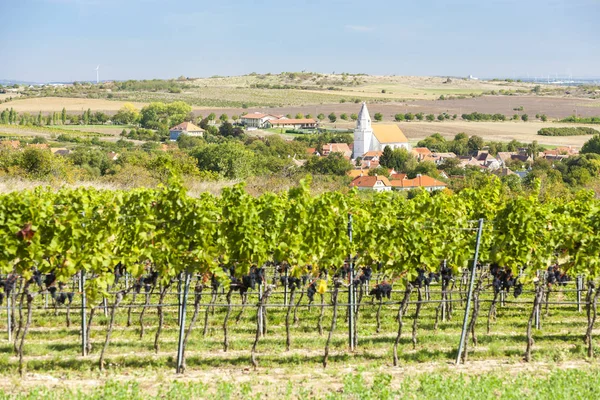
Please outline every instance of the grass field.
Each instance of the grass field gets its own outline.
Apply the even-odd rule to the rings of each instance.
[[[318,294],[315,299],[318,307],[306,308],[306,295],[298,312],[298,322],[291,325],[291,349],[285,351],[285,307],[268,307],[268,330],[257,346],[259,367],[255,371],[250,365],[250,354],[256,327],[256,306],[248,306],[237,322],[239,307],[233,308],[229,322],[229,350],[223,352],[223,323],[226,307],[218,307],[208,314],[207,335],[202,335],[206,307],[202,307],[188,344],[186,375],[174,375],[178,328],[175,293],[166,297],[165,303],[174,305],[165,310],[165,320],[158,353],[154,351],[153,345],[157,324],[156,309],[146,310],[144,338],[140,339],[139,318],[143,296],[139,295],[132,310],[132,325],[127,327],[127,306],[133,302],[129,294],[117,312],[115,326],[107,353],[107,371],[102,373],[97,370],[98,357],[105,335],[108,319],[99,309],[92,326],[93,353],[85,357],[80,356],[78,297],[71,309],[72,326],[65,326],[65,309],[60,309],[56,318],[52,307],[44,308],[44,296],[38,296],[32,324],[25,346],[26,376],[17,380],[17,359],[13,356],[12,345],[6,341],[6,310],[0,311],[0,396],[19,393],[37,398],[75,399],[78,391],[97,398],[145,398],[149,395],[172,398],[208,397],[225,398],[396,398],[401,395],[410,398],[549,398],[598,398],[600,389],[594,382],[600,377],[600,367],[586,356],[586,348],[582,340],[587,321],[584,312],[579,312],[574,304],[553,304],[575,301],[574,284],[551,294],[548,315],[544,311],[540,330],[534,330],[533,363],[523,363],[527,319],[531,311],[532,293],[526,292],[516,300],[510,295],[505,306],[498,306],[497,319],[492,320],[490,334],[485,333],[491,294],[483,294],[477,329],[478,345],[471,348],[467,365],[454,366],[464,309],[456,302],[451,320],[440,322],[438,329],[434,329],[437,303],[424,304],[417,322],[417,344],[413,347],[411,333],[415,311],[416,290],[404,319],[405,323],[399,349],[400,366],[392,366],[392,347],[398,325],[394,319],[401,293],[394,292],[390,303],[382,305],[381,328],[377,333],[376,313],[377,303],[364,296],[358,317],[358,348],[353,353],[348,351],[344,306],[340,308],[331,346],[328,368],[324,369],[321,363],[333,312],[326,293],[323,323],[324,331],[321,336],[317,327],[320,311]],[[284,303],[280,288],[269,301],[272,306]],[[439,286],[431,286],[431,300],[439,300]],[[193,311],[193,295],[190,295],[187,317],[188,324]],[[249,304],[256,304],[256,292],[251,292]],[[208,303],[210,295],[207,291],[202,298],[202,304]],[[234,303],[239,304],[239,295],[233,295]],[[224,296],[220,295],[217,303],[224,303]],[[347,296],[341,293],[340,302]]]

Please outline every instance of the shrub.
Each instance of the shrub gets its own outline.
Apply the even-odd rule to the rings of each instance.
[[[538,131],[537,135],[548,136],[572,136],[589,135],[600,134],[600,132],[592,128],[586,127],[551,127],[549,128],[543,128]]]

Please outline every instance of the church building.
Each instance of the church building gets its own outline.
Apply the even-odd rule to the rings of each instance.
[[[361,109],[359,113],[356,127],[354,131],[354,136],[353,159],[361,157],[366,153],[370,151],[383,151],[386,145],[393,149],[398,148],[404,148],[409,151],[412,149],[405,135],[396,124],[378,124],[372,125],[367,105],[363,102]]]

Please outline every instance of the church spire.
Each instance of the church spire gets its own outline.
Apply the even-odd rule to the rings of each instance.
[[[368,109],[367,108],[366,102],[363,102],[360,110],[358,116],[357,126],[356,129],[359,130],[371,129],[371,120]]]
[[[363,103],[359,113],[356,128],[354,132],[353,158],[361,157],[371,149],[373,138],[373,131],[371,125],[371,119],[365,102]]]

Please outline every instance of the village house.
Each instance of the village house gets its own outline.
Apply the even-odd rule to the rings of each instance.
[[[182,133],[191,136],[203,136],[204,130],[190,122],[184,122],[173,127],[169,130],[170,134],[170,141],[176,141]]]
[[[350,187],[355,187],[360,190],[372,190],[378,192],[389,191],[393,190],[389,180],[385,176],[377,175],[370,176],[366,175],[356,177],[350,184]]]
[[[423,161],[428,157],[432,155],[432,152],[426,147],[416,147],[411,150],[411,152],[415,157],[418,161]]]
[[[422,188],[427,191],[431,192],[437,190],[441,190],[447,187],[447,184],[434,178],[430,177],[426,175],[417,174],[416,178],[409,179],[406,174],[395,174],[391,176],[390,183],[394,190],[409,190],[418,188]]]
[[[381,151],[370,151],[366,153],[365,153],[361,159],[361,167],[366,169],[375,168],[379,167],[379,158],[382,156],[383,152]]]
[[[266,128],[276,128],[299,129],[314,129],[318,126],[316,122],[313,118],[295,119],[282,118],[280,119],[273,119],[265,121],[264,126]]]
[[[322,155],[327,156],[331,153],[341,153],[345,158],[349,159],[352,155],[352,151],[347,143],[327,143],[322,146]]]
[[[429,161],[433,162],[437,165],[443,164],[442,163],[446,160],[452,158],[457,158],[456,154],[451,152],[440,153],[434,152],[432,153],[424,156],[422,160],[420,161]]]
[[[279,119],[283,116],[267,114],[256,112],[253,113],[249,113],[241,116],[240,119],[240,123],[248,128],[264,128],[267,121],[272,120]]]

